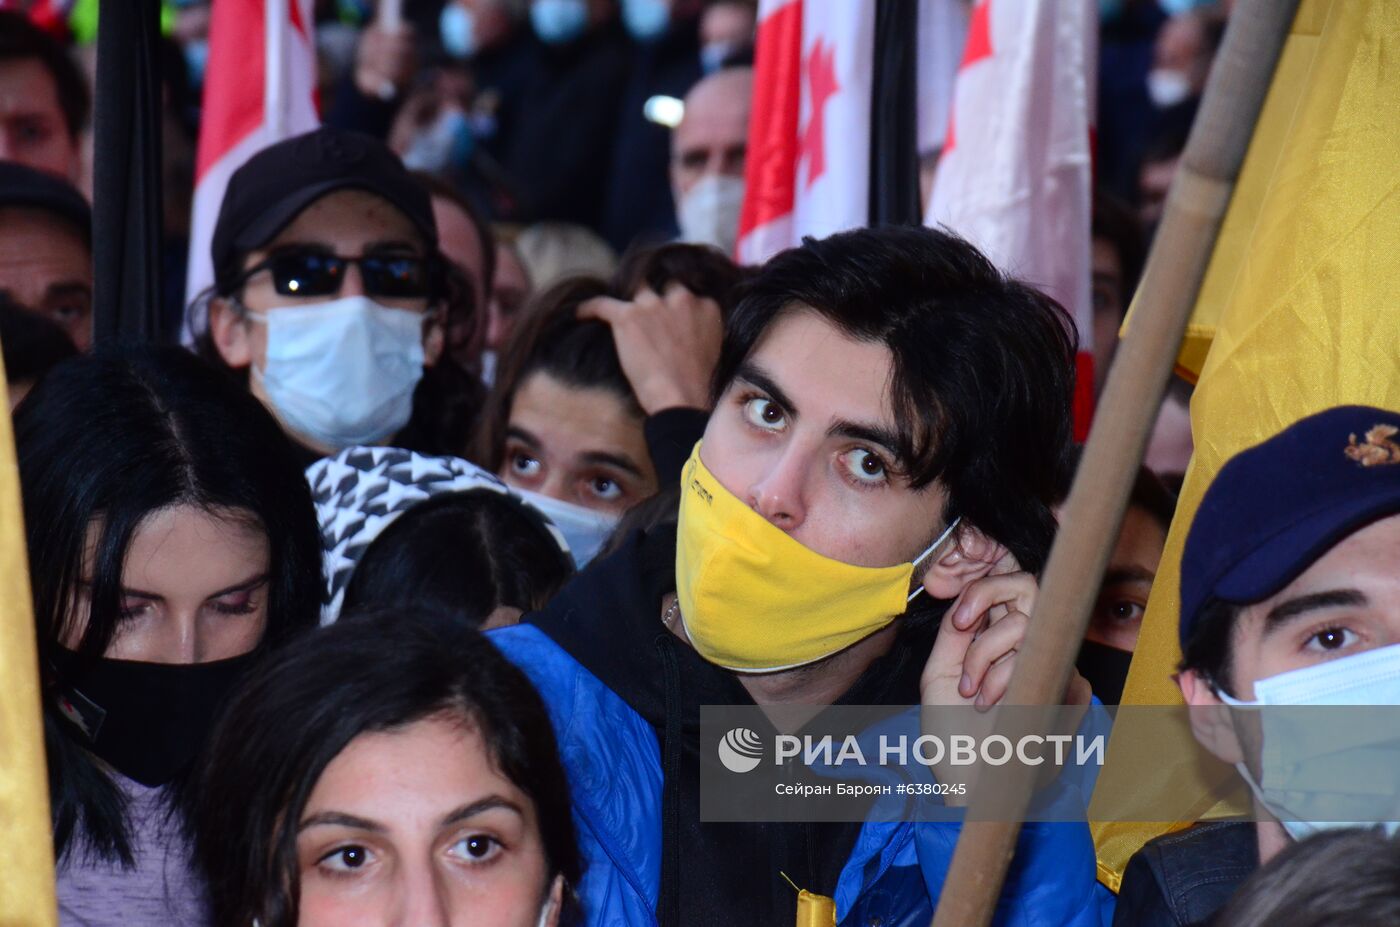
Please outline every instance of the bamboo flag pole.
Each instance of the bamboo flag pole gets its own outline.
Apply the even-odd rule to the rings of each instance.
[[[1050,555],[1030,629],[1017,660],[1016,672],[1004,701],[1007,705],[1051,705],[1061,700],[1149,434],[1279,56],[1299,0],[1241,0],[1235,6],[1168,199],[1138,292],[1131,326],[1117,352],[1073,488],[1061,516],[1062,528]],[[1015,846],[1034,782],[1033,769],[1012,764],[985,769],[974,787],[967,821],[964,825],[931,927],[982,927],[990,922]],[[978,807],[988,807],[994,798],[999,809],[1013,808],[1013,821],[979,820]]]

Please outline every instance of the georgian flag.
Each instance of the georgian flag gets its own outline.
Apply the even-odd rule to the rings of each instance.
[[[949,126],[926,217],[926,224],[946,226],[980,247],[1002,270],[1040,288],[1072,313],[1079,337],[1075,411],[1076,437],[1086,435],[1093,404],[1091,258],[1092,149],[1097,25],[1094,0],[979,0],[972,10],[966,45],[955,86]]]
[[[186,294],[186,305],[214,282],[210,251],[212,235],[227,184],[232,173],[258,151],[277,141],[315,129],[320,123],[315,101],[316,79],[313,0],[214,0],[209,31],[209,49],[196,163],[196,184],[191,225]],[[185,339],[191,339],[187,318]]]
[[[737,257],[742,264],[758,264],[809,235],[820,237],[868,223],[869,170],[875,3],[844,0],[761,0],[756,43],[756,75],[745,176],[747,190],[741,214]]]

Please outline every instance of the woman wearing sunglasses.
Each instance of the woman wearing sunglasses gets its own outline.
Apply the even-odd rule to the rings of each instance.
[[[287,432],[315,458],[354,445],[388,443],[409,421],[422,372],[439,361],[444,337],[439,312],[443,285],[436,230],[429,198],[388,148],[370,137],[324,128],[273,145],[254,156],[230,178],[212,240],[215,285],[207,303],[207,325],[200,351],[209,360],[247,376],[248,388],[272,410]]]

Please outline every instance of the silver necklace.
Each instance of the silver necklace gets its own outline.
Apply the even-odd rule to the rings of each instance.
[[[678,612],[679,602],[678,598],[675,598],[663,616],[663,624],[669,629],[674,629],[674,622]]]

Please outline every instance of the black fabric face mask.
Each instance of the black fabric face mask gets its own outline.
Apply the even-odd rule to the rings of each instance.
[[[86,747],[124,775],[147,786],[165,785],[188,767],[207,740],[222,703],[260,656],[259,650],[225,660],[195,664],[164,664],[101,658],[85,663],[74,653],[61,649],[53,660],[62,684],[56,696],[58,711]]]
[[[1093,693],[1104,705],[1116,705],[1120,703],[1133,653],[1086,639],[1082,644],[1076,664],[1079,673],[1090,683]]]

